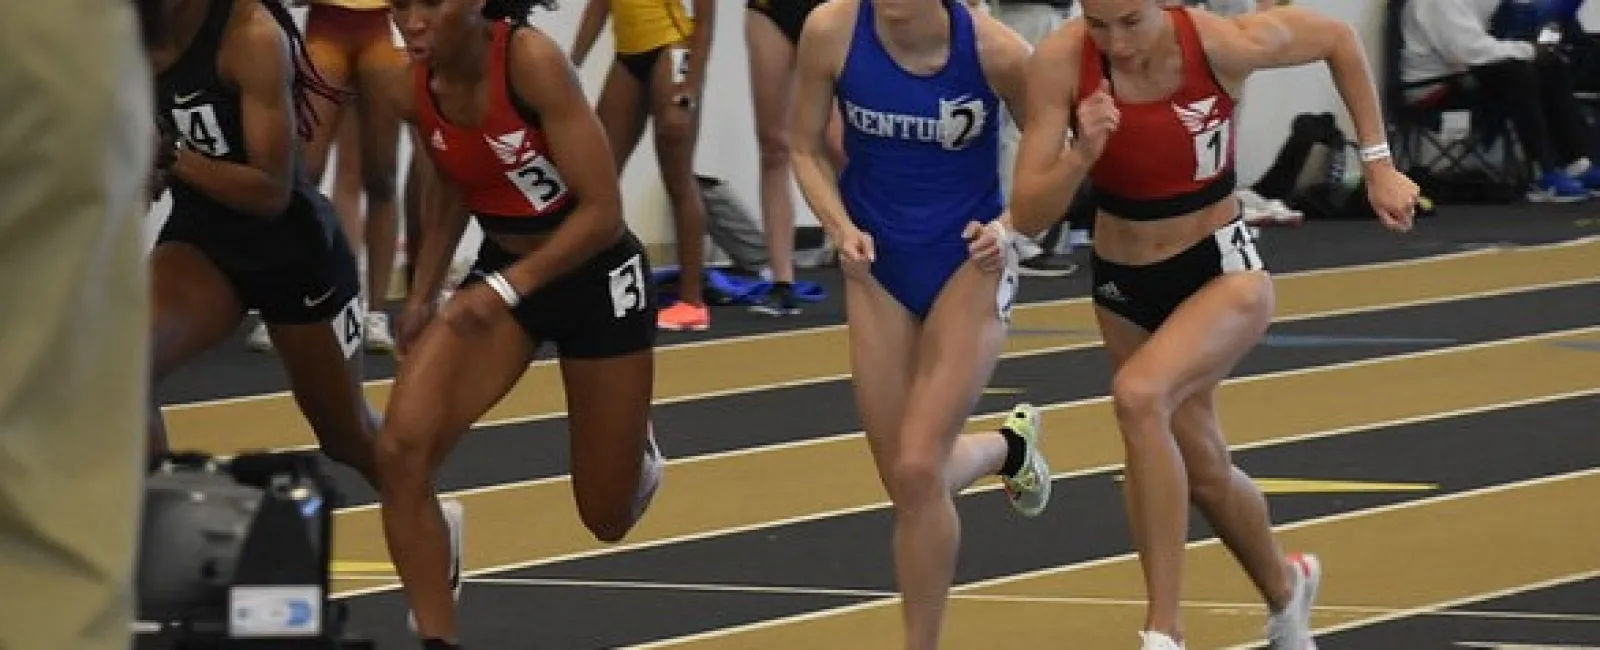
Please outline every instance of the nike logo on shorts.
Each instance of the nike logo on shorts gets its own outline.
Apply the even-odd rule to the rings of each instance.
[[[335,287],[330,287],[326,292],[317,298],[313,298],[309,296],[303,297],[303,303],[305,307],[314,307],[325,301],[335,293]]]

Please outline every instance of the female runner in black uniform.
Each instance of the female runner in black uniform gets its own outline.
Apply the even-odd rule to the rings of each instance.
[[[281,355],[296,400],[329,458],[354,468],[373,483],[372,436],[377,426],[361,391],[362,316],[356,264],[327,202],[299,171],[296,138],[309,134],[308,91],[333,96],[305,63],[303,46],[288,11],[274,0],[139,0],[158,14],[162,35],[146,48],[156,76],[157,114],[167,137],[152,187],[171,189],[173,207],[150,257],[153,309],[153,375],[156,382],[235,332],[247,309],[259,310]],[[152,455],[165,448],[163,420],[152,402]]]
[[[314,119],[308,92],[336,98],[339,94],[315,75],[291,16],[277,0],[138,0],[158,15],[161,37],[146,47],[156,74],[157,114],[166,132],[165,151],[151,184],[172,191],[172,210],[150,259],[153,288],[153,372],[156,381],[235,331],[247,309],[258,309],[283,362],[296,400],[329,457],[356,470],[377,489],[372,437],[378,426],[362,392],[363,311],[356,260],[347,245],[332,206],[300,169],[298,143],[311,137]],[[459,502],[441,502],[454,546],[458,552],[462,514]],[[161,416],[152,401],[152,458],[165,448]]]
[[[601,123],[587,101],[566,54],[544,33],[524,23],[535,0],[391,0],[392,13],[412,55],[411,77],[390,85],[398,114],[415,126],[422,196],[422,248],[416,271],[417,285],[401,315],[398,342],[404,357],[377,447],[385,529],[390,551],[416,617],[416,631],[430,648],[451,648],[457,638],[446,532],[432,494],[432,476],[468,428],[519,381],[541,342],[553,343],[560,358],[569,414],[572,485],[581,519],[598,540],[619,541],[634,526],[654,494],[663,462],[649,431],[657,305],[643,248],[624,223],[617,174]],[[435,298],[461,234],[473,217],[486,234],[470,278],[435,315]]]

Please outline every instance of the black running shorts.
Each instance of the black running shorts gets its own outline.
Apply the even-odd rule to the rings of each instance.
[[[579,267],[525,297],[513,311],[516,320],[536,343],[552,342],[561,358],[599,359],[623,356],[652,348],[656,339],[658,303],[650,265],[641,242],[630,231]],[[483,276],[505,269],[518,258],[485,237],[472,270],[461,286],[483,281]]]
[[[1249,228],[1242,219],[1236,219],[1189,248],[1165,260],[1142,266],[1131,266],[1113,263],[1094,254],[1091,262],[1093,303],[1128,320],[1149,332],[1155,332],[1182,303],[1215,278],[1227,273],[1266,269]]]
[[[333,209],[324,198],[296,194],[287,211],[267,232],[251,237],[225,237],[206,225],[208,219],[238,219],[255,218],[237,215],[177,215],[166,222],[157,243],[181,242],[193,245],[213,263],[227,279],[244,307],[258,311],[264,323],[293,325],[327,322],[339,316],[355,317],[350,325],[359,329],[363,309],[358,300],[361,288],[357,261],[338,226],[328,227],[328,223],[338,223],[317,211]]]

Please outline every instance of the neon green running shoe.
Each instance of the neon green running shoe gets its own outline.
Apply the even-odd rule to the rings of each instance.
[[[1042,426],[1039,410],[1031,404],[1022,403],[1016,406],[1002,426],[1023,438],[1026,447],[1024,463],[1014,476],[1001,477],[1004,490],[1014,510],[1026,517],[1036,517],[1044,511],[1050,498],[1052,484],[1050,467],[1039,446],[1039,438]]]

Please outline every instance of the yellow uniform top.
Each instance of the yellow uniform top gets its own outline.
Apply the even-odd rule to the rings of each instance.
[[[381,9],[385,10],[389,9],[388,0],[312,0],[312,4],[316,4],[332,6],[355,10],[377,10]]]
[[[693,30],[693,19],[685,4],[693,0],[609,0],[610,4],[615,51],[620,54],[634,54],[647,52],[688,39]]]

